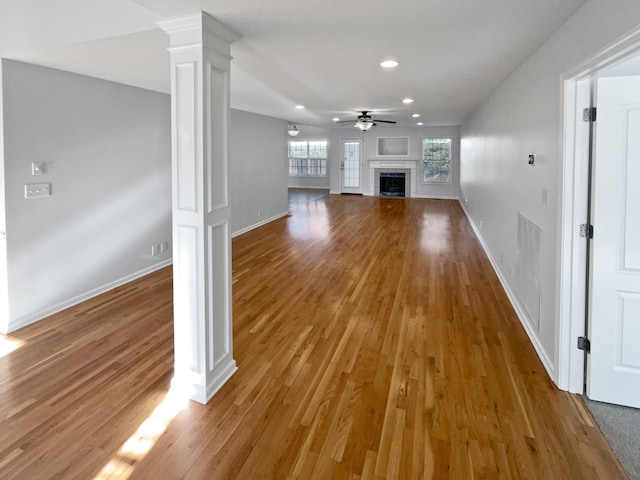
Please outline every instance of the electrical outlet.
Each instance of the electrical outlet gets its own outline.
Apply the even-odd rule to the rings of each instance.
[[[163,253],[167,251],[168,249],[168,241],[164,241],[159,244],[159,253]]]
[[[482,230],[483,230],[483,222],[484,221],[480,220],[479,225],[479,229]]]
[[[258,215],[258,217],[260,217],[262,213],[261,209],[258,209],[257,213]]]
[[[151,255],[154,256],[158,255],[159,251],[159,244],[153,244],[151,248]]]
[[[40,183],[36,184],[25,184],[25,198],[32,198],[50,196],[51,194],[51,190],[50,183]]]
[[[542,194],[541,199],[542,203],[544,206],[548,206],[548,190],[546,189],[542,189]]]

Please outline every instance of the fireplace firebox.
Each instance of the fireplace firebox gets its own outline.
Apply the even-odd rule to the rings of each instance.
[[[380,172],[380,188],[379,192],[380,196],[405,197],[405,173]]]

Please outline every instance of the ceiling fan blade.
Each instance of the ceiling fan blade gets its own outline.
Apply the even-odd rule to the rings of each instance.
[[[374,122],[387,123],[394,124],[398,123],[395,121],[389,121],[385,120],[373,119]]]
[[[335,122],[337,124],[345,124],[354,123],[357,121],[355,120],[349,120],[345,121],[341,121]]]

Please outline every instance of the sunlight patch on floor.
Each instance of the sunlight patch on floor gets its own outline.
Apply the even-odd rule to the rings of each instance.
[[[0,358],[1,358],[7,355],[21,347],[25,343],[21,341],[10,337],[5,335],[0,335]]]
[[[188,399],[184,394],[171,390],[148,418],[141,424],[137,430],[121,447],[117,453],[103,468],[93,480],[124,480],[129,478],[133,472],[137,463],[149,452],[158,439],[165,431],[171,422],[186,406]]]

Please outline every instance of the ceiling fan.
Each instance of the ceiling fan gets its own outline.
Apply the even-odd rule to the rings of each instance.
[[[394,124],[398,122],[394,121],[376,119],[373,119],[369,111],[361,111],[356,120],[353,120],[337,122],[339,124],[345,125],[352,124],[358,128],[363,131],[369,130],[372,126],[376,126],[378,122],[379,123],[385,123]]]

